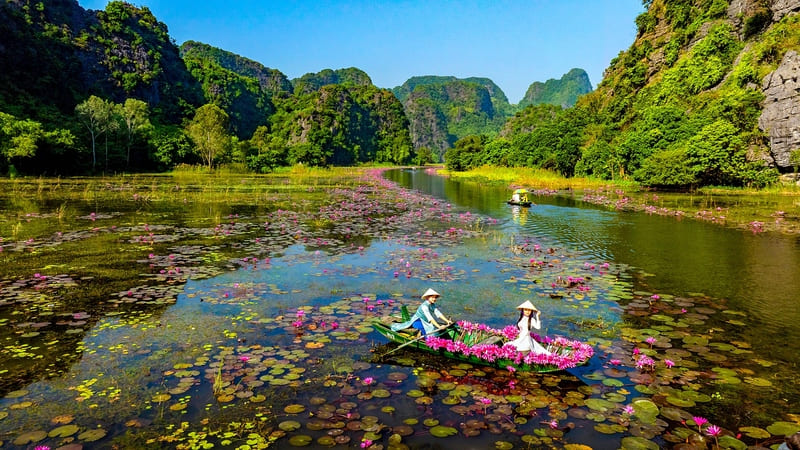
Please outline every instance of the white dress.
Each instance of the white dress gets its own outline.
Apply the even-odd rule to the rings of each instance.
[[[528,327],[528,317],[523,316],[518,323],[517,326],[519,330],[519,337],[510,343],[520,351],[531,351],[534,353],[540,353],[549,354],[549,352],[540,344],[532,338],[531,331]],[[541,325],[540,320],[535,316],[530,316],[530,322],[531,326],[536,329],[540,329]]]

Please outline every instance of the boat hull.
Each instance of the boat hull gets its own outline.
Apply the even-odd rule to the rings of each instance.
[[[548,366],[534,365],[522,363],[518,364],[511,360],[507,359],[500,359],[493,361],[489,361],[471,355],[467,355],[457,352],[451,352],[444,349],[434,349],[425,344],[425,338],[415,340],[416,336],[412,336],[402,333],[394,331],[387,325],[378,321],[376,321],[371,324],[376,331],[391,341],[401,345],[405,345],[405,348],[412,348],[453,360],[464,362],[475,365],[494,367],[500,369],[509,369],[521,371],[542,373],[555,372],[565,370],[555,366]],[[455,324],[455,326],[444,330],[442,337],[454,338],[460,333]]]
[[[510,205],[513,205],[525,207],[531,207],[532,203],[533,202],[527,201],[529,202],[515,202],[510,200],[506,202],[506,203]]]

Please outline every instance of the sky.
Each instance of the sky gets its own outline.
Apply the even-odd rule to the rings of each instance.
[[[632,44],[636,34],[635,17],[644,11],[641,0],[423,0],[370,1],[318,0],[314,1],[230,0],[131,0],[134,5],[148,7],[159,20],[167,25],[170,35],[178,45],[188,40],[199,41],[240,55],[282,72],[291,79],[322,70],[356,67],[366,72],[376,86],[384,88],[399,86],[412,76],[431,75],[490,78],[503,90],[511,103],[519,103],[531,82],[560,78],[572,68],[584,68],[595,88],[612,59]],[[104,9],[108,0],[78,0],[85,9]]]

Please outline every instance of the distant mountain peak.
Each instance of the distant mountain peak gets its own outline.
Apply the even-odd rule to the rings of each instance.
[[[543,83],[538,81],[531,84],[519,104],[520,109],[528,105],[549,104],[557,105],[567,109],[576,103],[578,97],[592,91],[592,86],[587,73],[583,69],[577,68],[573,68],[565,74],[559,79],[549,79]]]

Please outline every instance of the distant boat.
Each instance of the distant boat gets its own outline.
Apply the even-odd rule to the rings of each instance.
[[[518,201],[516,202],[512,200],[508,200],[506,203],[510,205],[515,205],[525,207],[531,207],[533,202],[529,201]]]

